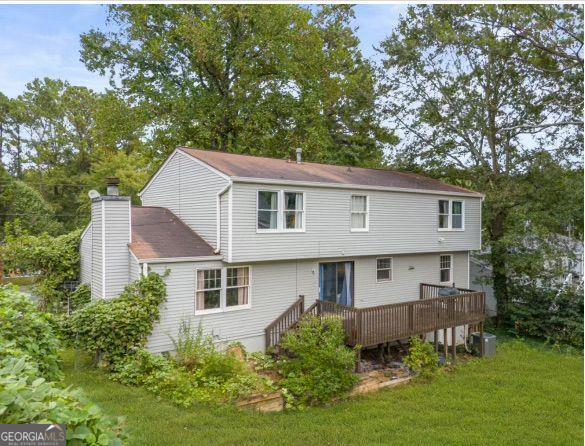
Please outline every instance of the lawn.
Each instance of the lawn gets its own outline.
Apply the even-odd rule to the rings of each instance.
[[[362,445],[380,444],[429,445],[583,445],[583,357],[559,353],[537,344],[518,341],[508,341],[499,346],[497,358],[474,361],[458,367],[456,371],[439,376],[431,383],[415,383],[346,402],[327,408],[316,408],[305,411],[263,415],[238,411],[230,407],[200,407],[182,409],[157,399],[141,389],[128,387],[109,381],[104,374],[74,360],[73,352],[66,355],[66,383],[83,387],[87,395],[111,415],[125,417],[131,445],[196,445],[203,444],[226,445],[284,445],[341,444]]]

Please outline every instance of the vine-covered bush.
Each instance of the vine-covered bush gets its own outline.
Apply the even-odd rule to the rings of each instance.
[[[412,337],[410,341],[410,347],[408,355],[403,358],[404,364],[424,378],[430,378],[434,375],[438,368],[438,355],[434,350],[434,346],[423,341],[418,337]]]
[[[34,293],[40,297],[42,307],[53,312],[62,312],[66,308],[67,294],[63,287],[65,282],[76,280],[79,272],[79,240],[81,231],[77,230],[57,237],[53,237],[46,233],[36,236],[31,235],[20,227],[18,221],[5,225],[5,244],[0,247],[0,256],[4,262],[4,269],[9,270],[16,270],[40,275],[34,286]]]
[[[355,351],[345,346],[345,335],[341,320],[333,318],[322,319],[315,317],[308,317],[299,322],[299,328],[286,334],[282,342],[281,346],[285,354],[278,362],[278,367],[284,378],[281,384],[288,399],[287,405],[298,406],[320,404],[330,402],[333,398],[341,396],[350,390],[357,381],[357,377],[354,373],[356,362],[356,356]]]
[[[47,381],[43,378],[39,378],[40,372],[30,357],[0,356],[0,423],[7,424],[32,423],[42,423],[63,424],[67,425],[67,438],[68,444],[110,446],[120,445],[125,437],[118,424],[105,418],[98,407],[90,403],[77,391],[63,388],[54,382]]]
[[[166,301],[166,287],[163,279],[160,275],[153,273],[128,285],[118,298],[107,300],[96,300],[73,312],[68,322],[67,330],[70,338],[74,345],[96,355],[96,359],[101,359],[107,364],[112,364],[124,356],[144,346],[155,322],[159,320],[159,306]]]
[[[87,304],[91,301],[91,291],[90,286],[86,284],[81,284],[83,285],[78,286],[76,290],[72,292],[70,296],[69,295],[70,309],[72,312],[82,307]]]
[[[511,302],[509,306],[509,318],[510,330],[513,334],[525,336],[537,337],[545,339],[552,344],[558,346],[567,345],[583,350],[584,321],[583,316],[584,307],[583,290],[570,288],[560,291],[552,287],[532,284],[511,284],[510,289]]]
[[[21,351],[30,356],[37,365],[40,373],[48,379],[56,379],[60,377],[59,341],[52,327],[52,315],[38,311],[30,299],[25,295],[19,292],[16,287],[9,286],[0,288],[0,338],[6,348],[9,344],[12,349]]]

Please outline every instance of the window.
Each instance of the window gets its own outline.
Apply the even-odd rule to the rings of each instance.
[[[208,270],[197,270],[197,277],[196,308],[198,310],[207,310],[220,308],[221,292],[221,269],[210,269]]]
[[[440,283],[452,283],[452,255],[440,255]]]
[[[392,257],[386,258],[377,258],[377,282],[392,281],[393,276],[392,275]]]
[[[274,191],[258,191],[258,208],[257,229],[277,229],[278,225],[278,192]]]
[[[368,197],[364,195],[351,195],[351,231],[368,231]]]
[[[439,230],[464,230],[464,203],[460,200],[438,200],[439,207],[438,210],[438,224]]]
[[[196,304],[195,308],[197,313],[225,311],[239,308],[249,308],[250,300],[250,269],[247,265],[237,267],[228,267],[212,269],[200,269],[196,270]]]
[[[258,191],[257,202],[257,231],[260,232],[303,231],[305,226],[305,196],[304,192],[285,191],[282,190],[278,191]]]
[[[304,225],[303,224],[303,193],[293,192],[284,192],[284,201],[285,205],[284,210],[284,221],[285,229],[302,229]]]
[[[227,268],[226,300],[226,306],[229,307],[248,304],[249,286],[249,267],[237,267],[235,268]]]

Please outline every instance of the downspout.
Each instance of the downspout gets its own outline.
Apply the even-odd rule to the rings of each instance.
[[[226,186],[221,190],[217,193],[216,200],[216,247],[214,251],[215,254],[219,254],[221,251],[221,196],[225,193],[230,189],[232,185],[231,179]]]

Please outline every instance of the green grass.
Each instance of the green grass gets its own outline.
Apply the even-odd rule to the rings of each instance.
[[[131,445],[250,445],[254,444],[267,445],[372,445],[376,444],[411,445],[583,445],[583,357],[555,352],[537,344],[511,340],[499,346],[497,358],[474,361],[458,367],[456,371],[441,375],[430,383],[415,383],[352,400],[327,408],[313,408],[306,411],[275,414],[260,414],[240,412],[230,407],[200,407],[182,409],[157,399],[141,389],[128,387],[109,381],[102,372],[90,369],[87,365],[75,365],[72,352],[66,356],[66,383],[83,387],[88,396],[102,407],[107,414],[125,416]]]

